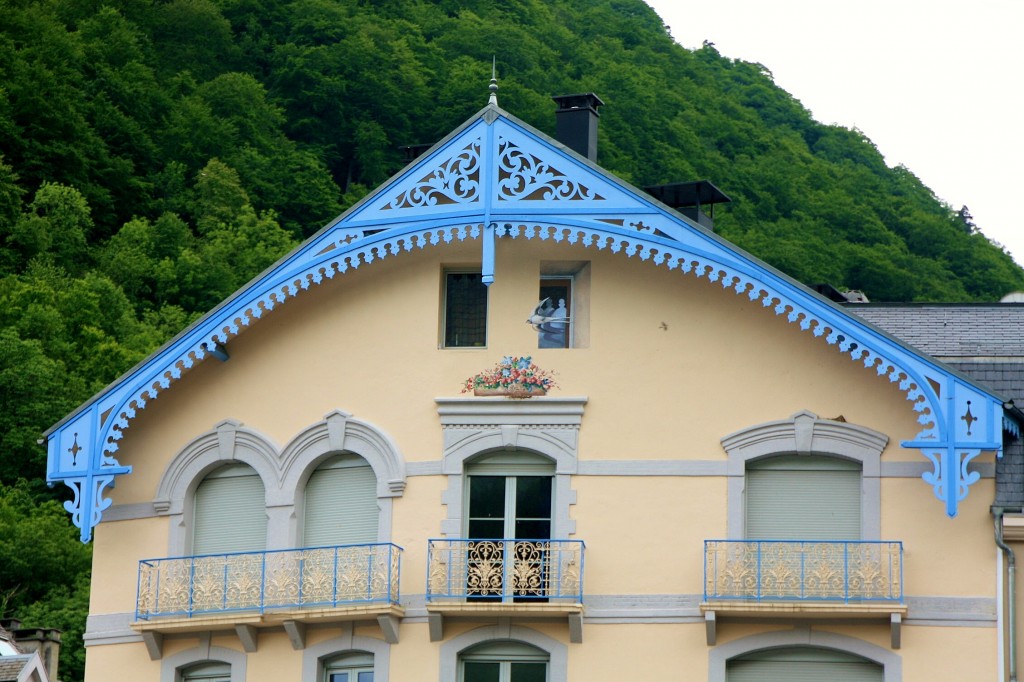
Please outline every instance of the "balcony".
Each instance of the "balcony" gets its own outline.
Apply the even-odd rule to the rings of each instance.
[[[903,543],[896,541],[820,541],[706,540],[704,552],[704,596],[701,608],[705,615],[709,643],[713,643],[716,618],[723,615],[750,617],[793,618],[823,617],[836,618],[885,618],[891,622],[893,648],[899,648],[899,626],[906,609],[903,599]]]
[[[387,639],[397,641],[397,619],[404,613],[398,603],[402,548],[383,543],[153,559],[139,561],[136,622],[132,627],[143,634],[152,655],[163,633],[236,629],[247,651],[256,647],[256,628],[284,626],[297,649],[304,645],[305,625],[312,622],[378,620]]]
[[[443,638],[443,616],[473,619],[503,617],[532,618],[568,618],[571,642],[582,641],[583,562],[585,545],[581,540],[515,539],[436,539],[428,541],[427,609],[430,615],[431,639],[436,642]]]

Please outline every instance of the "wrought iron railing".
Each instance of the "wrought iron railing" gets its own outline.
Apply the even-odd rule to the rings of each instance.
[[[381,603],[399,604],[401,548],[390,543],[341,546],[209,555],[143,560],[139,564],[136,618],[144,620],[161,616],[192,616],[225,612],[282,610]]]
[[[435,539],[428,542],[427,602],[468,601],[547,602],[557,601],[582,603],[584,543],[579,540],[516,539]]]
[[[782,541],[752,540],[746,541],[706,540],[704,555],[704,600],[790,601],[875,602],[903,602],[902,543],[897,541]]]

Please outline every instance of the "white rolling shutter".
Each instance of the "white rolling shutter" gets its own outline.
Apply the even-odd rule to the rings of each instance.
[[[310,477],[305,490],[305,504],[303,546],[308,547],[374,543],[378,541],[378,525],[377,482],[372,468],[360,457],[353,455],[344,455],[333,458],[319,467]]]
[[[780,456],[757,461],[748,466],[746,484],[746,539],[777,540],[861,540],[861,472],[859,463],[832,457],[798,456]]]
[[[248,465],[236,464],[223,467],[206,476],[197,489],[195,496],[193,539],[193,555],[261,551],[266,548],[266,530],[267,522],[264,487],[259,475]]]
[[[844,652],[806,647],[794,647],[753,653],[729,662],[727,668],[727,682],[820,682],[824,680],[831,682],[883,682],[884,671],[881,665]]]

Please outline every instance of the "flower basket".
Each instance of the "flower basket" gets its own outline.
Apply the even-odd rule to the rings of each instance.
[[[521,399],[529,398],[538,395],[545,395],[547,392],[547,388],[543,386],[524,384],[511,384],[507,386],[490,388],[484,387],[474,387],[473,392],[475,396],[505,396],[510,398]]]
[[[549,389],[555,386],[553,373],[539,368],[534,364],[529,356],[519,357],[505,356],[494,368],[484,371],[466,380],[462,392],[471,392],[476,396],[500,396],[521,399],[545,395]]]

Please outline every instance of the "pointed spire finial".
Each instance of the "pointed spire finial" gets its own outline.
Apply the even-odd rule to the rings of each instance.
[[[496,74],[496,58],[492,55],[492,77],[490,81],[489,89],[490,93],[489,97],[488,104],[497,106],[497,94],[498,88]]]

